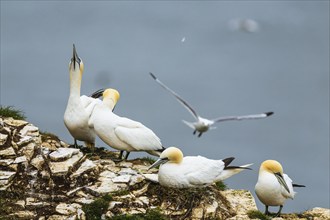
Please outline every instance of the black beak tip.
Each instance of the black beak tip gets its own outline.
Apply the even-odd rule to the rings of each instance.
[[[266,114],[265,112],[266,116],[270,116],[274,114],[274,112],[266,112]]]
[[[73,55],[74,57],[78,55],[77,54],[75,44],[73,44]]]
[[[156,76],[151,72],[148,73],[150,74],[152,78],[156,80]]]

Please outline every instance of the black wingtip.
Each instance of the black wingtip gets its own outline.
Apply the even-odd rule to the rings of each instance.
[[[154,80],[156,80],[157,79],[155,75],[153,73],[149,72],[149,73]]]
[[[243,169],[248,170],[252,170],[252,168],[247,167],[233,166],[228,166],[224,168],[224,170],[237,169]]]
[[[162,149],[155,150],[156,152],[163,153],[164,149],[165,150],[167,149],[163,146],[162,145]]]
[[[98,98],[102,96],[104,91],[106,90],[102,88],[103,89],[100,89],[91,94],[90,97],[94,98]]]
[[[267,117],[273,115],[275,113],[273,112],[267,112],[265,113]]]
[[[165,150],[167,149],[163,146],[162,145],[162,149],[160,149],[156,150],[156,151],[161,153]]]
[[[254,170],[252,168],[246,167],[240,167],[238,168],[249,170]]]
[[[222,160],[224,162],[225,166],[225,168],[229,166],[228,165],[236,158],[232,157],[227,158]]]
[[[304,185],[296,184],[292,184],[293,187],[307,187]]]

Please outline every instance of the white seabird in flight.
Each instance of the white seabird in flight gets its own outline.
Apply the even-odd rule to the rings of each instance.
[[[212,125],[218,122],[228,121],[235,120],[256,119],[260,119],[265,118],[273,114],[273,112],[268,112],[257,114],[238,116],[230,116],[220,117],[213,119],[207,119],[202,117],[193,109],[189,103],[182,98],[175,92],[168,87],[157,78],[154,74],[150,72],[151,77],[166,90],[172,94],[177,100],[179,102],[192,114],[196,121],[194,122],[188,122],[184,120],[183,121],[183,122],[194,130],[193,134],[195,135],[198,131],[199,132],[198,136],[199,138],[202,134],[210,129],[214,129],[217,127],[212,127]]]
[[[175,147],[169,147],[161,153],[160,158],[153,164],[148,168],[150,169],[159,165],[158,180],[161,185],[169,187],[178,188],[203,187],[210,185],[216,182],[221,181],[230,177],[248,168],[251,164],[240,166],[228,166],[234,159],[234,157],[227,158],[222,160],[213,160],[200,156],[189,156],[183,157],[183,154],[181,150]]]
[[[131,151],[145,151],[150,154],[157,156],[159,156],[164,149],[158,136],[150,129],[145,126],[141,123],[124,117],[121,117],[113,113],[112,111],[119,99],[120,95],[118,91],[114,89],[106,89],[103,94],[103,101],[101,105],[96,105],[92,114],[89,121],[89,125],[93,128],[98,136],[104,142],[108,145],[113,148],[121,151],[120,158],[121,159],[125,150],[127,152],[124,159],[126,159]]]
[[[64,123],[70,133],[74,138],[74,144],[77,148],[77,140],[84,141],[86,146],[90,148],[95,148],[95,131],[88,126],[88,121],[91,114],[96,104],[100,104],[102,100],[96,99],[101,95],[103,91],[102,89],[97,91],[90,96],[80,96],[80,92],[81,86],[82,76],[84,69],[84,65],[81,59],[76,52],[75,46],[73,43],[73,55],[70,62],[69,66],[70,80],[70,92],[68,101],[66,109],[64,115]]]
[[[258,180],[255,186],[255,191],[259,199],[265,206],[265,214],[269,216],[268,206],[280,206],[277,216],[280,216],[283,205],[286,199],[293,199],[295,194],[293,187],[305,187],[304,185],[294,184],[288,175],[283,173],[283,169],[281,165],[278,161],[274,160],[266,160],[261,164],[259,172]]]

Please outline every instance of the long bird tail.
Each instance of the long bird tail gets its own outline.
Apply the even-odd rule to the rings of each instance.
[[[228,178],[234,175],[239,173],[244,170],[250,170],[252,169],[248,167],[254,164],[253,163],[240,166],[229,166],[229,164],[235,159],[232,157],[221,160],[226,164],[223,171],[217,179],[219,180],[223,180]]]

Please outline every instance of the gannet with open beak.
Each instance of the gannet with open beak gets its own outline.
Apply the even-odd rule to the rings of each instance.
[[[293,187],[306,187],[303,185],[293,184],[291,180],[288,175],[283,173],[283,169],[281,165],[278,161],[274,160],[267,160],[262,163],[260,167],[258,180],[255,187],[255,191],[259,199],[265,206],[265,214],[270,214],[268,210],[268,206],[280,206],[277,216],[280,216],[283,205],[286,199],[293,199],[295,194]]]
[[[157,161],[148,168],[150,169],[159,165],[158,180],[161,185],[169,187],[178,188],[202,187],[210,185],[216,182],[221,181],[230,177],[233,175],[238,173],[245,169],[251,169],[247,167],[253,164],[249,164],[240,166],[228,166],[234,159],[234,157],[227,158],[222,160],[213,160],[200,156],[189,156],[183,157],[183,154],[181,150],[175,147],[170,147],[164,150]]]
[[[99,90],[94,93],[89,97],[84,95],[80,97],[80,92],[82,76],[84,68],[84,65],[81,59],[76,52],[75,45],[73,45],[73,55],[70,62],[69,66],[70,80],[70,92],[68,101],[66,109],[64,115],[64,122],[71,135],[74,137],[74,144],[77,148],[77,144],[76,140],[84,141],[87,147],[95,147],[95,131],[88,126],[88,121],[91,114],[96,104],[102,104],[101,100],[97,99],[104,90]]]
[[[162,145],[160,140],[156,134],[150,129],[145,126],[141,123],[124,117],[121,117],[113,113],[112,111],[120,97],[120,95],[118,91],[114,89],[106,89],[103,94],[103,101],[101,105],[97,105],[94,110],[89,121],[89,125],[94,128],[95,132],[101,139],[103,141],[111,147],[121,151],[120,158],[122,158],[123,150],[127,152],[125,159],[126,159],[131,151],[145,151],[152,155],[159,156],[161,152],[165,149]]]
[[[150,73],[150,74],[154,80],[158,83],[166,90],[172,94],[177,100],[180,103],[192,114],[196,121],[194,122],[188,122],[183,120],[183,122],[194,130],[193,134],[195,135],[198,131],[199,132],[198,136],[199,138],[202,134],[210,129],[214,129],[217,127],[212,127],[212,125],[218,122],[228,121],[235,120],[256,119],[266,118],[267,117],[273,114],[273,112],[268,112],[257,114],[238,116],[230,116],[220,117],[213,119],[207,119],[200,116],[191,106],[188,102],[183,99],[175,92],[168,87],[163,83],[152,73]]]

